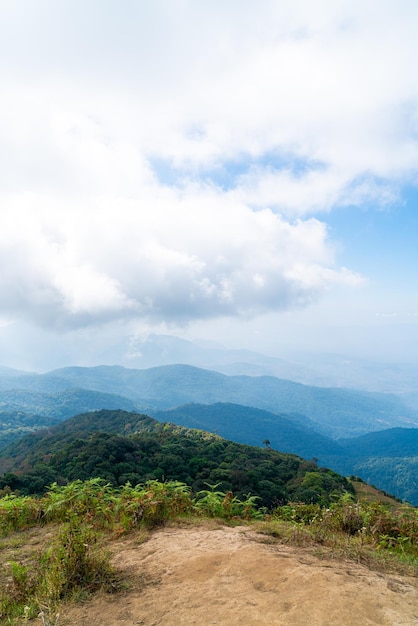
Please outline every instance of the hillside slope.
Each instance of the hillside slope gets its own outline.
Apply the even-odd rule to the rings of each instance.
[[[113,486],[142,483],[148,480],[174,480],[186,483],[196,492],[207,489],[211,484],[244,499],[248,494],[256,496],[259,504],[270,508],[291,500],[329,504],[333,498],[353,489],[348,481],[331,470],[317,467],[315,463],[296,456],[258,447],[239,444],[209,433],[160,423],[147,416],[128,412],[103,411],[77,416],[61,424],[25,437],[16,444],[8,447],[0,458],[0,472],[5,473],[0,479],[0,489],[7,487],[25,494],[43,492],[48,484],[100,477]]]
[[[208,430],[239,442],[260,445],[267,440],[274,449],[297,454],[305,458],[316,458],[319,464],[329,467],[346,476],[355,475],[389,493],[418,507],[418,486],[416,478],[418,474],[418,429],[397,428],[371,433],[357,437],[335,441],[318,433],[298,422],[297,416],[276,415],[259,409],[224,403],[217,403],[213,405],[204,405],[192,404],[161,412],[152,412],[153,416],[163,421],[170,421],[180,425]]]

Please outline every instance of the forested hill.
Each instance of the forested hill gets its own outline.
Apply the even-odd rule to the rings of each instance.
[[[74,415],[102,409],[121,409],[151,415],[162,421],[171,421],[179,425],[211,431],[237,442],[260,446],[264,440],[270,440],[272,448],[310,458],[317,458],[319,463],[346,475],[354,474],[400,498],[418,504],[416,477],[418,470],[418,456],[413,444],[415,433],[408,435],[403,431],[417,429],[418,419],[416,412],[404,406],[398,397],[387,394],[376,394],[340,389],[312,387],[272,377],[227,376],[219,373],[184,365],[171,365],[142,370],[127,369],[119,366],[102,366],[89,368],[71,367],[39,375],[0,368],[0,454],[5,444],[17,439],[25,433],[53,424]],[[389,438],[393,441],[392,447],[379,445]],[[346,440],[341,438],[364,436],[365,440]],[[389,435],[379,433],[388,428],[392,429]]]
[[[5,473],[0,480],[0,489],[18,490],[22,494],[41,493],[47,484],[99,477],[114,485],[122,485],[129,481],[133,484],[155,479],[178,480],[191,485],[194,491],[205,489],[211,484],[224,491],[231,491],[240,498],[248,494],[260,497],[260,504],[269,507],[291,500],[326,504],[345,491],[353,491],[350,483],[343,477],[330,470],[317,467],[316,463],[293,455],[280,453],[267,447],[263,448],[235,443],[209,433],[158,422],[146,416],[128,412],[104,410],[75,417],[48,430],[25,436],[17,445],[7,448],[1,460],[1,471]]]
[[[267,438],[273,448],[286,452],[291,452],[307,458],[317,458],[320,464],[331,468],[345,475],[355,475],[399,498],[418,506],[418,428],[397,428],[370,433],[353,438],[333,440],[304,426],[297,421],[297,416],[285,415],[277,415],[264,411],[234,404],[218,403],[213,405],[188,404],[169,411],[152,412],[153,416],[162,421],[170,421],[185,426],[205,429],[240,442],[257,445]]]
[[[358,457],[379,456],[388,458],[403,457],[409,456],[414,457],[418,457],[418,428],[409,429],[407,428],[393,428],[379,432],[366,434],[353,439],[346,439],[340,440],[341,445],[350,453]]]

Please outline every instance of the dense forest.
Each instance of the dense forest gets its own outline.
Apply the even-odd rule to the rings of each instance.
[[[205,432],[157,422],[147,416],[121,411],[104,410],[75,417],[47,430],[28,435],[5,450],[1,462],[0,489],[18,491],[23,495],[43,492],[49,484],[101,477],[113,486],[142,483],[148,480],[179,480],[191,486],[194,493],[213,485],[240,498],[250,494],[259,498],[259,504],[270,508],[291,500],[325,505],[346,491],[352,491],[351,484],[344,478],[331,470],[318,467],[314,461],[308,461],[294,455],[281,453],[269,448],[268,441],[260,442],[260,447],[239,444]]]

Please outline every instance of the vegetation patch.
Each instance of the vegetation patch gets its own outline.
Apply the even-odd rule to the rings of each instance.
[[[10,561],[5,568],[7,578],[4,590],[0,595],[0,620],[4,623],[13,623],[14,618],[18,619],[23,617],[27,620],[42,614],[43,622],[49,621],[48,616],[56,610],[61,601],[75,598],[79,599],[97,590],[115,590],[117,586],[117,578],[110,564],[109,554],[102,550],[98,535],[91,526],[82,522],[79,517],[72,515],[67,523],[62,525],[49,547],[34,553],[25,561]]]
[[[383,502],[355,500],[348,492],[329,507],[300,503],[294,503],[278,508],[259,528],[260,532],[292,544],[322,548],[327,556],[331,555],[338,558],[347,558],[361,562],[375,569],[387,570],[410,575],[418,576],[418,509],[405,505],[394,508]]]
[[[63,600],[79,600],[98,590],[113,592],[121,588],[121,580],[111,566],[110,553],[105,550],[105,544],[133,530],[145,533],[157,526],[177,520],[188,522],[198,519],[222,520],[227,523],[253,523],[259,532],[272,539],[310,548],[327,555],[353,559],[376,567],[418,576],[418,510],[408,506],[391,507],[383,503],[357,500],[348,491],[327,507],[317,503],[289,502],[270,511],[260,505],[259,498],[249,495],[240,499],[230,491],[223,491],[219,484],[209,485],[194,496],[189,486],[177,481],[161,482],[154,480],[133,486],[129,484],[116,488],[96,477],[87,481],[78,480],[63,486],[53,485],[41,498],[9,494],[0,499],[0,530],[3,537],[0,544],[1,585],[0,600],[0,621],[5,624],[21,623],[43,613],[44,624],[53,622]]]

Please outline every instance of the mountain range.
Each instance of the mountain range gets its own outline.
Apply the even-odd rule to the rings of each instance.
[[[141,370],[129,369],[120,366],[70,367],[56,370],[43,374],[0,375],[0,406],[9,409],[11,400],[19,404],[18,394],[22,393],[21,410],[29,410],[28,396],[23,395],[24,391],[52,394],[57,402],[61,392],[81,389],[120,396],[133,402],[137,409],[164,410],[192,402],[207,404],[219,402],[229,402],[258,408],[275,413],[297,414],[305,424],[333,438],[354,436],[385,428],[418,426],[417,411],[406,405],[397,395],[338,388],[325,388],[310,386],[271,376],[231,376],[187,365],[168,365]],[[31,412],[39,412],[36,397]],[[6,393],[12,390],[16,393],[13,399]],[[114,408],[97,406],[91,408]]]
[[[275,449],[300,455],[309,459],[316,458],[319,462],[345,474],[354,474],[403,499],[418,503],[418,489],[415,478],[418,473],[418,413],[396,395],[339,388],[316,387],[270,376],[228,375],[187,365],[168,365],[140,370],[130,369],[119,366],[69,367],[38,375],[0,367],[0,449],[21,435],[41,427],[47,427],[77,414],[100,409],[121,409],[132,412],[140,411],[162,421],[209,431],[238,442],[261,446],[265,440]]]
[[[111,356],[111,363],[118,362],[130,368],[145,369],[162,365],[187,364],[206,369],[214,370],[229,375],[272,376],[310,385],[326,387],[340,387],[398,394],[418,410],[418,393],[417,389],[418,365],[413,362],[396,363],[383,361],[378,361],[335,353],[315,353],[296,351],[285,351],[280,358],[245,349],[229,349],[218,343],[211,341],[189,341],[172,335],[150,334],[145,337],[129,337],[129,347],[122,351],[114,345]]]

